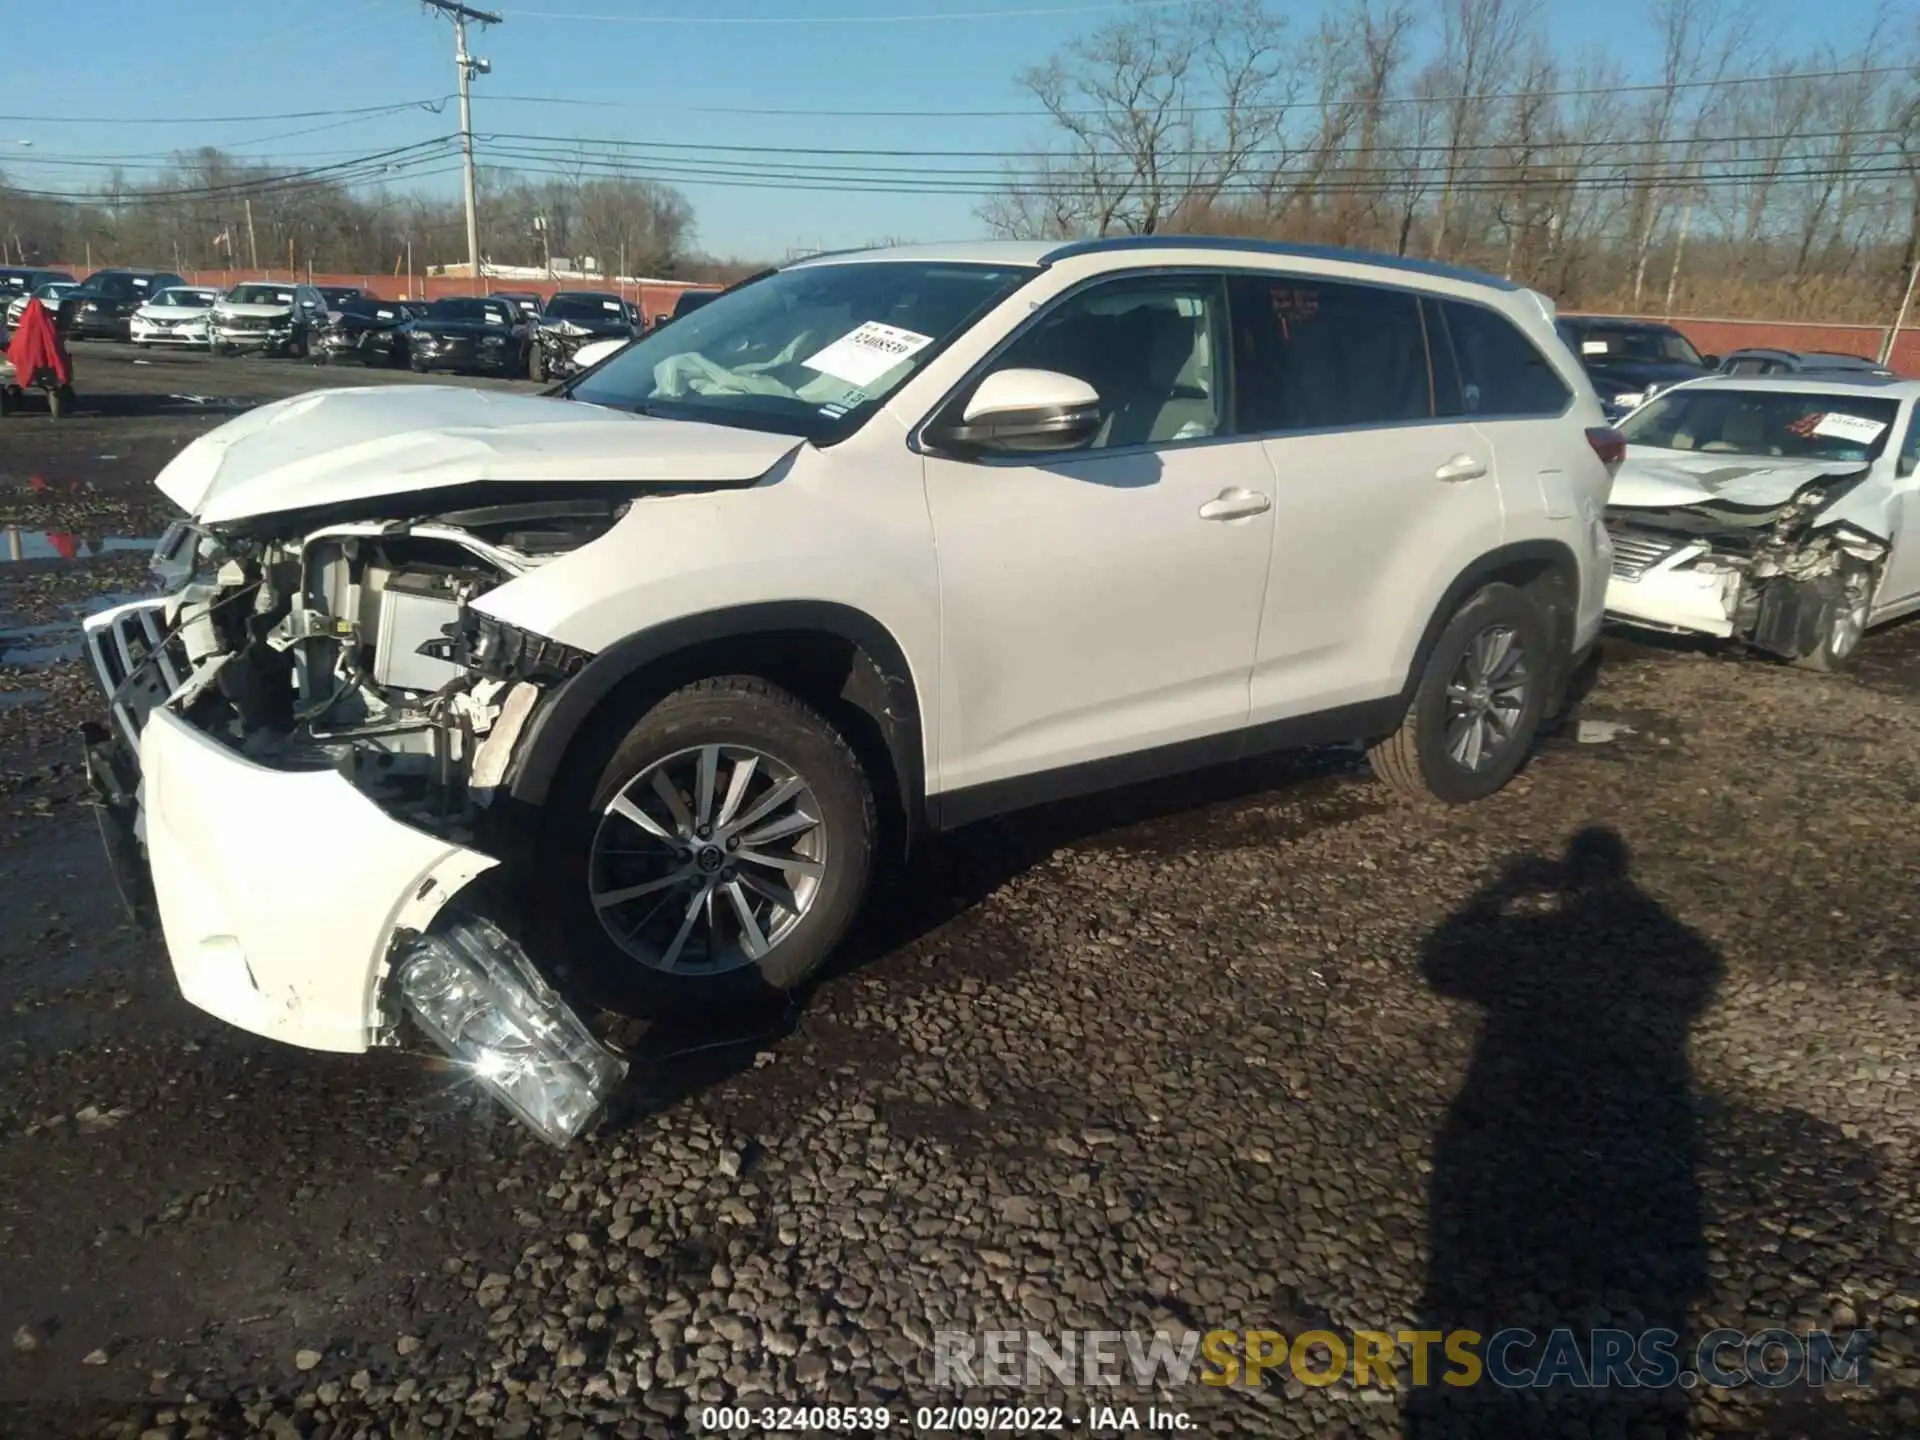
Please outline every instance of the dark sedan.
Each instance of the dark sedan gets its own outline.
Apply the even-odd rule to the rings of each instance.
[[[1669,386],[1712,373],[1719,358],[1702,355],[1675,327],[1658,322],[1592,317],[1563,317],[1558,324],[1559,333],[1589,374],[1608,419],[1618,418]]]
[[[512,303],[491,298],[456,297],[434,301],[408,325],[409,363],[417,373],[438,370],[515,376],[524,373],[527,357],[527,326]]]
[[[421,302],[384,301],[364,294],[342,299],[325,329],[315,335],[311,347],[316,360],[322,363],[355,362],[370,366],[405,366],[410,360],[409,324],[428,308]]]
[[[59,326],[69,339],[129,339],[132,313],[158,293],[188,283],[176,274],[151,270],[118,268],[98,270],[60,300]]]
[[[7,313],[13,300],[27,296],[43,285],[59,282],[72,282],[73,276],[63,271],[33,267],[0,266],[0,316]]]
[[[1830,379],[1862,378],[1895,379],[1895,372],[1885,364],[1862,356],[1833,352],[1804,352],[1765,347],[1750,347],[1729,352],[1721,361],[1719,368],[1721,374],[1733,376],[1767,376],[1791,374],[1811,374]]]
[[[574,353],[584,344],[611,338],[633,338],[642,332],[631,306],[618,295],[605,292],[558,292],[548,301],[535,324],[529,355],[529,373],[532,379],[563,378],[575,372]]]

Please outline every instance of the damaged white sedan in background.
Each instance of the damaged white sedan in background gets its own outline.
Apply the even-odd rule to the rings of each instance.
[[[1803,377],[1772,379],[1706,379],[1674,387],[1633,413],[1619,427],[1629,446],[1607,509],[1615,554],[1606,603],[1609,618],[1648,628],[1736,639],[1810,669],[1837,670],[1849,661],[1866,629],[1920,608],[1920,412],[1920,382],[1893,380],[1816,381]]]

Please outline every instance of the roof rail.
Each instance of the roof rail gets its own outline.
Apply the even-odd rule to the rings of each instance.
[[[1275,257],[1331,261],[1396,270],[1481,285],[1506,291],[1517,291],[1525,288],[1515,282],[1470,269],[1437,262],[1342,247],[1203,235],[1160,234],[1144,236],[1106,237],[1067,243],[1044,255],[1042,264],[1052,264],[1077,256],[1138,250],[1179,248],[1262,254]]]

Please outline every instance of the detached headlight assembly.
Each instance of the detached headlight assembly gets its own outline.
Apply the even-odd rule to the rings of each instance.
[[[543,980],[520,947],[488,920],[457,914],[416,942],[401,960],[396,976],[399,993],[418,1024],[473,1078],[544,1139],[559,1147],[570,1143],[586,1128],[628,1071],[627,1063],[600,1043],[563,999]]]

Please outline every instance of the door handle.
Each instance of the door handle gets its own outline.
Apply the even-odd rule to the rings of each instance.
[[[1436,479],[1445,482],[1458,482],[1480,478],[1487,474],[1486,464],[1462,452],[1438,467],[1434,473]]]
[[[1204,520],[1227,521],[1250,517],[1269,510],[1272,502],[1266,495],[1242,488],[1229,488],[1201,506],[1197,514]]]

